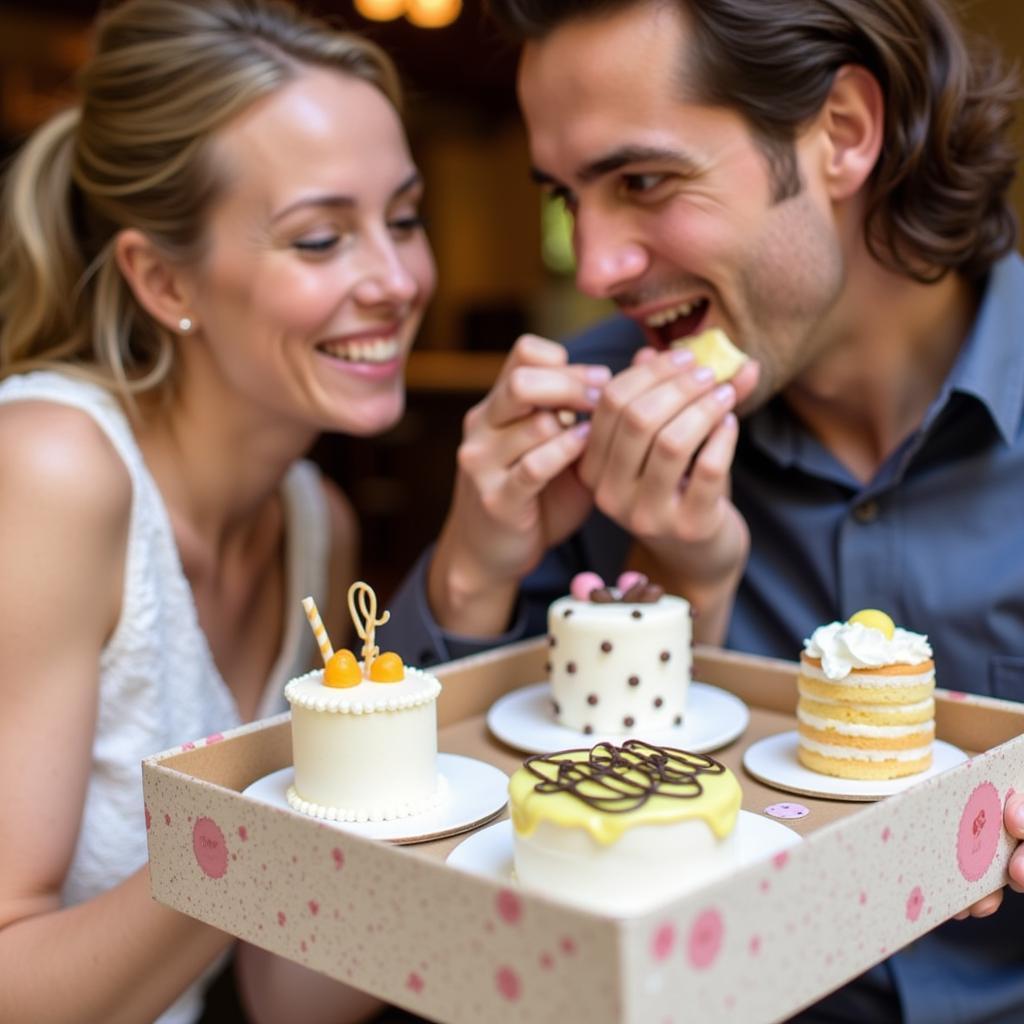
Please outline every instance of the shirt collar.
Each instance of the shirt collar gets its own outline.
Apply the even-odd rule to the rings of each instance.
[[[954,393],[971,395],[985,408],[1006,444],[1012,444],[1019,431],[1024,410],[1024,347],[1021,340],[1024,329],[1024,259],[1014,251],[996,263],[990,272],[974,324],[943,387],[925,418],[924,428],[932,423]],[[800,461],[804,431],[781,397],[777,396],[745,422],[749,437],[781,466],[791,466]]]
[[[984,406],[1006,444],[1012,444],[1017,437],[1024,407],[1024,351],[1021,341],[1024,330],[1024,261],[1018,253],[1014,252],[993,265],[974,325],[933,408],[934,413],[943,408],[952,393],[971,395]]]

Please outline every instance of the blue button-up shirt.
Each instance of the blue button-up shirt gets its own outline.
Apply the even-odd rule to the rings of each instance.
[[[728,632],[727,647],[793,660],[815,627],[867,607],[883,608],[902,626],[928,635],[934,650],[939,686],[1018,700],[1024,699],[1024,263],[1014,253],[992,268],[974,326],[946,381],[918,429],[900,445],[868,483],[861,483],[803,427],[780,396],[744,421],[733,469],[733,499],[752,530],[751,553]],[[903,1021],[907,1024],[1024,1023],[1024,903],[1012,892],[994,918],[946,923],[828,1000],[839,1017],[809,1014],[806,1020]],[[487,643],[443,633],[433,621],[426,604],[422,562],[390,606],[399,635],[389,631],[388,642],[414,661],[431,662],[471,653],[498,642],[545,631],[547,604],[567,591],[572,574],[587,568],[612,579],[623,565],[631,540],[616,524],[596,513],[576,537],[552,552],[525,583],[518,618],[507,635]],[[637,327],[616,317],[578,337],[569,347],[575,362],[603,362],[618,372],[644,341]]]

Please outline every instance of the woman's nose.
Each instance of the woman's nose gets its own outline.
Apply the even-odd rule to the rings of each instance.
[[[369,243],[363,255],[363,265],[360,269],[360,279],[356,287],[356,294],[359,301],[369,304],[389,302],[409,302],[416,296],[419,287],[417,277],[413,274],[401,247],[389,236]]]

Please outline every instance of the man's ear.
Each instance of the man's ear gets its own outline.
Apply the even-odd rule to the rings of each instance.
[[[884,98],[878,81],[868,70],[858,65],[845,65],[838,70],[827,98],[819,114],[819,124],[827,141],[824,166],[826,188],[833,201],[848,199],[860,189],[874,170],[883,144],[884,122]]]
[[[184,318],[191,324],[194,315],[189,288],[183,270],[171,262],[144,233],[135,229],[123,229],[115,236],[114,253],[118,267],[139,304],[157,321],[173,332],[179,332]]]

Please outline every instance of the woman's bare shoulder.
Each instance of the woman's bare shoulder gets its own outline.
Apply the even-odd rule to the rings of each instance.
[[[26,400],[0,405],[0,478],[4,479],[5,505],[12,500],[65,500],[71,505],[67,513],[79,516],[91,509],[102,517],[123,515],[130,508],[131,482],[127,469],[106,434],[92,417],[77,408],[47,401]]]

